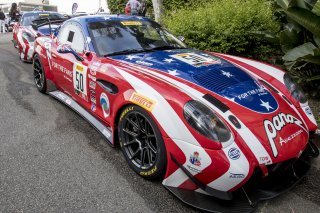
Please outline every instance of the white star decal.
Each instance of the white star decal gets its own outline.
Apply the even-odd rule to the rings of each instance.
[[[260,106],[261,106],[265,107],[268,111],[269,113],[270,109],[272,109],[274,108],[270,106],[269,102],[265,102],[260,99],[261,103]]]
[[[170,63],[176,60],[166,58],[165,60],[164,58],[164,62]]]
[[[221,70],[221,74],[229,78],[232,77],[234,76],[229,72],[228,72]]]
[[[175,76],[180,75],[177,71],[178,70],[168,70],[168,73],[171,75]]]
[[[129,55],[125,58],[131,60],[137,58],[137,59],[141,57],[139,57],[134,55]]]

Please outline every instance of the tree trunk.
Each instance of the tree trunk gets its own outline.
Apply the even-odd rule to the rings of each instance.
[[[159,22],[161,21],[162,7],[163,0],[152,0],[154,10],[155,18],[156,21]]]

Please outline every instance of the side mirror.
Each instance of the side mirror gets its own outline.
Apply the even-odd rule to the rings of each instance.
[[[185,38],[184,36],[178,36],[178,39],[183,42],[184,42]]]
[[[62,54],[66,54],[69,53],[73,54],[75,58],[79,61],[83,61],[84,60],[76,51],[72,49],[70,45],[64,44],[63,45],[59,45],[57,48],[57,52]]]

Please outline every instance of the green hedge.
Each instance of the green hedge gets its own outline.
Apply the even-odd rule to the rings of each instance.
[[[210,2],[198,7],[187,7],[183,9],[176,10],[169,12],[167,11],[163,19],[164,25],[176,35],[182,35],[186,38],[186,42],[188,46],[204,50],[235,54],[242,53],[246,53],[246,56],[251,56],[260,59],[269,57],[278,51],[277,48],[268,45],[261,37],[253,32],[260,31],[264,31],[273,32],[278,31],[280,26],[273,18],[272,5],[266,0],[247,0],[243,1],[235,0],[212,0]]]
[[[203,5],[209,0],[163,0],[163,7],[165,11],[172,11],[183,8],[193,8],[198,7]]]

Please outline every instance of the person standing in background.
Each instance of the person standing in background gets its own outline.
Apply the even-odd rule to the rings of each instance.
[[[5,18],[6,18],[4,13],[3,12],[1,8],[0,9],[0,33],[5,33],[6,32],[5,25]]]
[[[145,17],[147,10],[147,5],[145,0],[139,0],[140,4],[141,4],[139,12],[139,15]]]
[[[19,19],[20,13],[19,11],[16,3],[12,3],[11,8],[9,14],[9,15],[11,19],[11,21],[18,21]]]
[[[126,5],[126,7],[130,7],[130,11],[131,15],[139,15],[139,12],[141,5],[137,0],[129,0]]]

